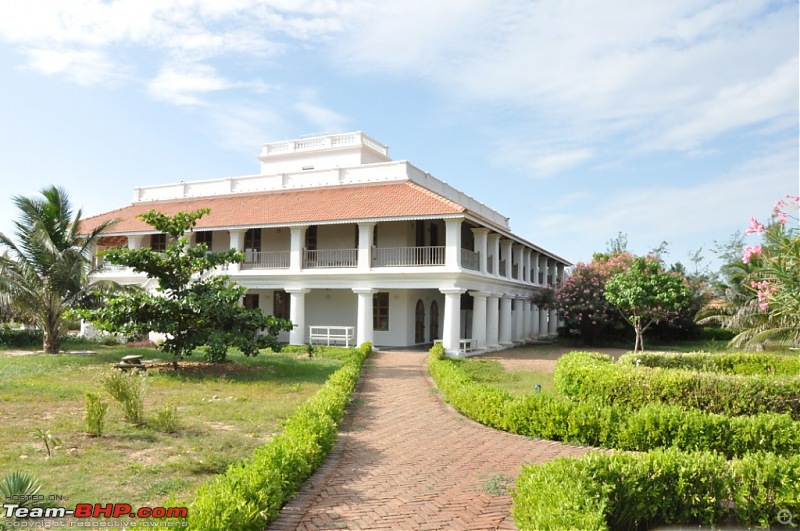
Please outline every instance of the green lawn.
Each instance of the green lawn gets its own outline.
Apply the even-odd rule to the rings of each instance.
[[[534,393],[536,384],[541,385],[541,391],[554,391],[553,373],[548,371],[537,371],[531,370],[509,371],[505,370],[499,361],[493,360],[471,359],[452,360],[459,365],[474,381],[491,385],[516,395],[522,395]]]
[[[0,442],[0,471],[19,470],[35,474],[44,484],[43,493],[68,496],[68,506],[83,502],[123,502],[138,506],[159,504],[169,497],[189,501],[196,487],[210,476],[224,471],[230,463],[249,456],[256,447],[265,443],[280,429],[279,425],[340,366],[340,361],[329,357],[309,359],[297,353],[276,354],[268,353],[251,358],[231,353],[231,363],[211,367],[211,372],[188,364],[184,370],[150,370],[146,376],[148,390],[145,402],[145,418],[151,418],[166,405],[176,406],[181,426],[177,433],[162,433],[150,427],[134,427],[125,422],[119,407],[101,386],[100,380],[123,355],[142,354],[145,359],[167,358],[154,349],[93,346],[81,345],[96,351],[96,355],[14,355],[11,349],[0,350]],[[96,439],[85,434],[84,409],[86,391],[98,392],[109,405],[104,436]],[[62,441],[61,445],[48,459],[44,444],[32,436],[37,429],[49,430]]]

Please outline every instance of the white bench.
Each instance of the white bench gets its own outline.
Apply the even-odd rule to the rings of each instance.
[[[459,352],[470,353],[479,350],[478,343],[475,339],[459,339]],[[438,339],[434,340],[434,344],[442,344],[444,340]]]
[[[349,326],[328,326],[318,325],[309,327],[309,334],[308,338],[310,343],[324,344],[329,346],[333,343],[344,343],[345,347],[350,347],[351,343],[355,343],[355,327]]]

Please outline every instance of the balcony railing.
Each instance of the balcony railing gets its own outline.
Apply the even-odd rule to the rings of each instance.
[[[498,272],[500,276],[507,276],[506,271],[506,260],[502,259],[500,260],[499,261],[499,272]]]
[[[488,258],[487,256],[487,273],[489,274],[493,274],[494,272],[493,273],[494,265],[493,256],[489,256]]]
[[[311,269],[316,268],[348,268],[357,267],[358,263],[358,249],[334,249],[332,250],[304,250],[304,254],[303,267]]]
[[[245,270],[254,269],[287,269],[290,265],[290,251],[267,251],[265,252],[248,252],[245,256],[245,260],[241,265],[241,269]]]
[[[512,269],[511,273],[512,279],[519,280],[519,271],[518,264],[514,263],[513,265],[512,263]]]
[[[463,268],[476,271],[480,271],[480,253],[465,249],[461,248],[461,264]]]
[[[422,246],[420,247],[382,248],[373,248],[373,267],[427,266],[444,265],[445,261],[445,246]]]

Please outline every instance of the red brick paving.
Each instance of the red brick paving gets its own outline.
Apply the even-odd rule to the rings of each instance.
[[[443,402],[434,389],[425,368],[427,354],[382,352],[368,358],[364,377],[341,429],[337,446],[297,495],[283,509],[280,516],[268,529],[276,531],[349,529],[368,530],[475,530],[514,529],[510,496],[489,493],[486,482],[497,484],[503,476],[516,478],[520,464],[543,462],[560,455],[582,455],[587,449],[546,441],[538,441],[488,428],[463,417]]]

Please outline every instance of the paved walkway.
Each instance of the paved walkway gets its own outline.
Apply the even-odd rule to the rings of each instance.
[[[463,417],[443,402],[434,389],[425,368],[426,354],[383,352],[368,357],[365,376],[342,426],[336,448],[295,497],[284,507],[280,517],[268,529],[276,531],[333,529],[460,530],[514,529],[510,496],[498,493],[515,477],[522,462],[543,462],[560,455],[582,455],[587,449],[546,441],[538,441],[488,428]]]

